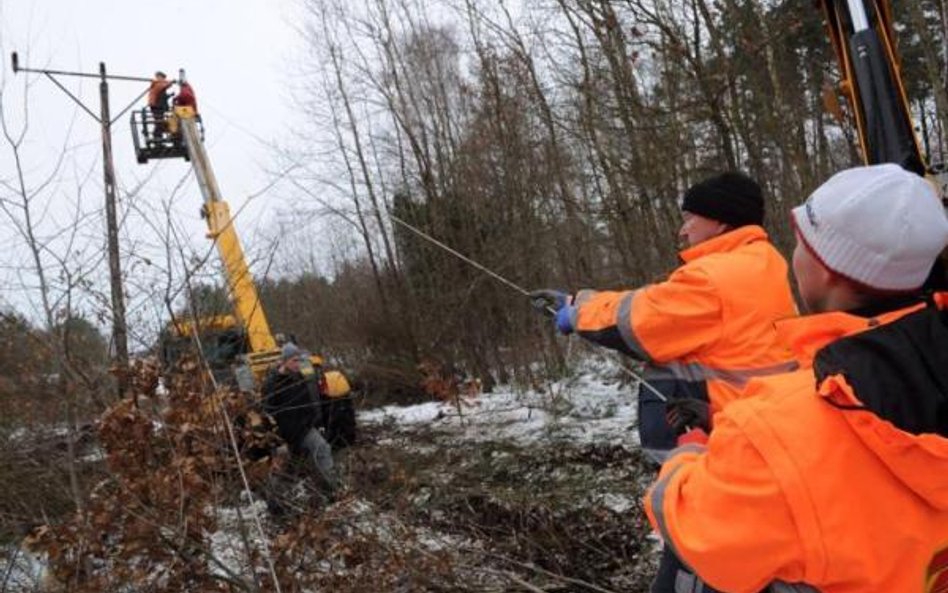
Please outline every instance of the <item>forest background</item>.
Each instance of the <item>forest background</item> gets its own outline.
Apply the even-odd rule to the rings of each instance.
[[[414,393],[422,361],[480,378],[487,390],[496,382],[530,381],[539,361],[554,369],[563,358],[557,343],[522,295],[391,222],[389,211],[524,288],[631,288],[661,277],[676,265],[680,195],[692,183],[722,170],[743,170],[761,182],[767,197],[767,230],[786,255],[793,244],[787,212],[833,172],[860,161],[852,121],[838,87],[838,70],[818,8],[793,2],[668,0],[506,2],[378,0],[359,3],[306,0],[300,30],[307,53],[298,57],[301,86],[293,91],[308,124],[273,154],[280,180],[295,190],[297,203],[280,224],[299,233],[275,231],[270,240],[246,245],[271,326],[342,366],[378,397]],[[19,408],[45,407],[44,420],[62,417],[62,386],[54,385],[40,398],[36,382],[72,368],[68,399],[91,411],[106,403],[110,304],[102,242],[102,212],[81,210],[50,223],[48,187],[70,173],[64,164],[39,177],[21,155],[30,129],[13,129],[5,118],[3,148],[15,157],[17,170],[3,179],[4,249],[27,254],[17,274],[38,315],[5,304],[0,388],[8,421],[17,423]],[[158,334],[173,315],[227,312],[228,303],[215,253],[201,237],[184,239],[168,208],[144,212],[134,198],[148,182],[147,177],[123,196],[122,225],[139,228],[122,253],[127,295],[137,313],[129,318],[132,353],[155,352]],[[934,164],[943,161],[948,103],[945,1],[895,2],[898,50],[920,141]],[[95,177],[85,172],[72,193],[95,192]],[[20,98],[5,93],[4,108]]]
[[[723,170],[742,169],[760,182],[767,198],[767,230],[786,256],[793,244],[787,212],[834,172],[859,162],[853,125],[837,86],[839,72],[817,7],[794,0],[530,0],[521,4],[475,0],[304,0],[306,53],[297,59],[306,84],[294,92],[310,123],[272,157],[281,176],[298,191],[299,207],[289,226],[309,226],[325,240],[295,238],[247,247],[271,327],[294,334],[300,343],[342,367],[363,387],[366,405],[421,397],[422,364],[479,378],[487,390],[497,383],[530,383],[561,368],[564,354],[550,327],[517,292],[391,223],[389,211],[524,288],[628,288],[660,278],[676,265],[680,195],[691,183]],[[3,171],[0,201],[5,247],[28,254],[22,276],[41,315],[27,315],[6,303],[0,324],[0,427],[6,438],[23,428],[60,423],[76,428],[114,402],[108,338],[109,303],[100,214],[82,213],[40,228],[49,179],[30,177],[33,165],[18,158],[27,132],[5,126],[1,149],[16,157],[17,171]],[[123,262],[129,299],[152,304],[130,321],[136,356],[154,353],[159,330],[173,314],[227,311],[227,297],[212,249],[183,247],[172,223],[159,220],[143,227],[158,248],[145,267],[135,245],[126,248]],[[920,0],[894,3],[903,74],[920,141],[934,163],[944,162],[948,116],[948,1]],[[27,503],[33,494],[10,482],[1,498]],[[32,510],[6,506],[2,522],[9,528]],[[136,215],[127,198],[120,219],[129,225]],[[92,176],[76,186],[76,192],[96,191]]]

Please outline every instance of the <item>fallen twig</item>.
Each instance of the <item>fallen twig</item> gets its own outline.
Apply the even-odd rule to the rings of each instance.
[[[536,593],[548,593],[543,589],[539,588],[520,578],[515,574],[511,572],[507,571],[505,574],[508,579],[527,590]]]
[[[555,573],[530,563],[526,563],[504,556],[493,554],[471,549],[471,552],[483,554],[513,565],[530,570],[561,582],[579,586],[598,593],[617,593],[611,590],[603,588],[583,580]]]

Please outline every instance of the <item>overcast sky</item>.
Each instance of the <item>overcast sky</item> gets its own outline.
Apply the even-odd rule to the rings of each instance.
[[[294,66],[303,56],[302,44],[294,25],[300,21],[300,0],[0,0],[0,44],[4,50],[2,80],[8,94],[22,102],[19,90],[25,80],[33,81],[29,95],[30,136],[24,151],[32,166],[54,159],[66,141],[101,175],[100,132],[94,119],[78,111],[66,95],[46,79],[12,74],[9,53],[18,50],[21,66],[97,72],[99,62],[105,62],[109,73],[148,77],[158,68],[173,76],[184,67],[197,96],[206,127],[207,149],[223,193],[235,212],[245,207],[246,196],[259,192],[272,180],[267,173],[276,167],[272,144],[287,141],[290,129],[299,122],[290,95]],[[129,188],[149,174],[149,167],[158,167],[147,187],[150,195],[165,196],[189,170],[183,159],[142,166],[135,163],[126,115],[115,125],[113,135],[116,168],[120,187]],[[237,223],[245,243],[252,243],[254,234],[271,225],[276,213],[283,205],[279,186],[247,204]],[[193,185],[174,205],[196,235],[204,227],[197,215],[201,197]],[[112,113],[117,114],[144,88],[138,83],[116,81],[110,84]],[[97,81],[64,78],[59,79],[94,111],[98,111]],[[3,108],[13,128],[22,122],[23,110],[8,97]],[[11,240],[11,229],[0,219],[0,252]],[[11,176],[9,154],[0,154],[0,178]],[[88,200],[101,200],[101,192],[89,191]],[[17,297],[6,291],[5,300],[16,303]]]

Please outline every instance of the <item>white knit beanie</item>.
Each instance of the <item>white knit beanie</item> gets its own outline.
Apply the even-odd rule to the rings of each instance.
[[[885,291],[909,291],[919,288],[924,282],[939,254],[948,243],[948,217],[932,185],[921,177],[894,164],[882,164],[848,169],[836,174],[812,193],[806,202],[792,211],[793,220],[804,242],[826,267],[840,275],[872,288]]]

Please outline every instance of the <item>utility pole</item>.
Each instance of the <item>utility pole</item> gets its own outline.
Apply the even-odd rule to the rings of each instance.
[[[124,292],[121,271],[116,208],[114,162],[112,150],[111,122],[109,104],[109,90],[105,64],[101,61],[99,65],[100,79],[100,103],[101,111],[100,120],[102,131],[104,187],[106,211],[107,245],[111,283],[112,318],[113,324],[113,339],[115,346],[116,362],[118,366],[118,394],[120,398],[125,394],[129,364]]]
[[[87,113],[101,124],[107,241],[111,290],[112,326],[112,341],[114,345],[114,364],[117,381],[117,391],[120,398],[125,395],[127,384],[129,363],[125,309],[125,298],[121,271],[115,189],[115,178],[113,157],[111,128],[113,123],[124,114],[147,93],[147,88],[140,94],[113,119],[110,115],[108,79],[112,79],[148,83],[151,78],[107,75],[104,62],[99,62],[99,74],[41,69],[33,69],[19,66],[18,53],[12,52],[12,66],[14,74],[21,71],[43,74],[48,78]],[[97,116],[58,80],[54,75],[98,78],[100,94],[100,115]]]

